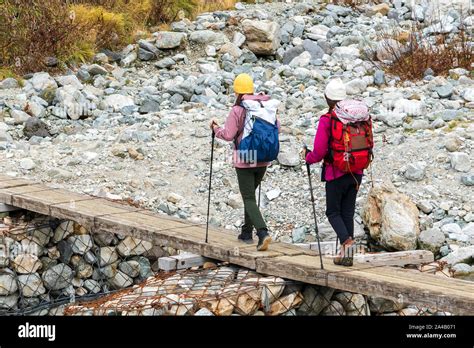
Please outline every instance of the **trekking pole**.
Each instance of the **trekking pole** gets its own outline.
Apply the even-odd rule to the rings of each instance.
[[[320,258],[321,269],[324,269],[322,255],[320,241],[319,231],[318,227],[317,220],[315,205],[315,200],[313,192],[312,182],[311,177],[310,164],[306,163],[308,177],[310,189],[312,205],[314,219],[315,225],[315,230],[317,238]],[[306,145],[304,145],[305,151],[306,154],[308,150],[308,149]]]
[[[260,209],[261,195],[261,184],[259,185],[258,200],[258,206]]]
[[[206,231],[206,235],[205,242],[208,243],[208,235],[209,225],[210,205],[211,194],[212,180],[213,158],[214,150],[215,134],[214,130],[212,130],[211,152],[210,169],[209,182],[208,197],[207,216]]]

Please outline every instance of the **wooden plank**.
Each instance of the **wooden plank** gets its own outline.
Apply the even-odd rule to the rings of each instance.
[[[93,230],[96,217],[115,214],[122,214],[141,210],[138,208],[119,204],[100,198],[93,198],[89,200],[79,201],[74,201],[71,203],[66,203],[52,204],[50,207],[50,214],[56,218],[74,221],[91,230]]]
[[[234,248],[230,240],[226,240],[224,236],[220,237],[214,237],[216,240],[211,243],[205,243],[205,236],[202,229],[182,222],[172,221],[155,216],[138,212],[129,213],[97,217],[94,224],[95,229],[107,231],[124,235],[130,235],[140,239],[148,240],[158,245],[168,246],[224,261],[228,261],[229,249]],[[213,236],[217,233],[212,232]],[[224,241],[228,244],[223,245]]]
[[[413,250],[409,251],[391,252],[382,253],[364,254],[354,255],[354,263],[363,264],[369,264],[375,266],[402,266],[410,264],[414,264],[429,263],[434,261],[434,256],[432,252],[425,250]]]
[[[37,184],[36,182],[30,180],[20,179],[22,178],[16,179],[10,178],[10,180],[8,180],[0,181],[0,189],[4,189],[12,187],[23,186],[25,186]]]
[[[1,203],[0,204],[0,213],[2,213],[14,211],[20,210],[21,209],[7,204]]]
[[[474,282],[460,279],[456,279],[424,273],[417,270],[397,268],[395,267],[376,267],[363,270],[366,272],[377,274],[383,274],[388,275],[394,278],[398,278],[401,282],[407,280],[415,281],[416,282],[431,285],[435,284],[440,287],[446,289],[450,289],[462,291],[470,291],[474,293]]]
[[[40,184],[34,184],[36,185],[17,186],[1,189],[0,190],[0,203],[6,203],[4,204],[14,205],[12,201],[13,195],[32,192],[36,192],[50,190],[48,187]],[[17,206],[17,207],[22,208],[21,206]]]
[[[270,258],[280,256],[284,255],[283,254],[274,250],[270,248],[266,251],[257,251],[256,245],[249,249],[248,247],[241,247],[237,246],[232,250],[230,250],[229,255],[229,262],[240,266],[252,269],[256,269],[256,260],[260,258]]]
[[[4,175],[0,174],[0,181],[3,181],[15,179],[17,178],[12,176],[6,175]]]
[[[72,204],[84,200],[92,200],[92,197],[71,192],[60,189],[49,189],[49,190],[29,192],[27,193],[16,194],[12,196],[12,205],[16,206],[45,215],[52,215],[49,208],[51,204],[67,203]]]
[[[435,285],[437,280],[435,276],[431,285],[408,280],[402,280],[381,274],[375,274],[356,268],[347,268],[333,265],[328,258],[323,271],[319,267],[319,257],[304,255],[298,256],[284,256],[273,258],[257,259],[257,272],[298,280],[307,283],[321,285],[352,292],[388,298],[394,300],[402,299],[407,303],[413,303],[458,314],[474,314],[474,292],[445,289]]]

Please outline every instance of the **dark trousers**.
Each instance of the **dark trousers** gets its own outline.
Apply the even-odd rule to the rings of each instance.
[[[260,184],[265,174],[267,167],[256,167],[254,168],[243,168],[245,169],[236,168],[239,187],[244,203],[245,217],[245,222],[242,228],[243,231],[252,231],[254,227],[258,230],[260,229],[267,228],[266,224],[263,218],[256,201],[255,191]]]
[[[346,175],[331,181],[326,182],[326,215],[342,245],[349,237],[354,237],[354,222],[355,206],[358,189],[362,181],[362,175],[354,174],[355,175],[347,174]]]

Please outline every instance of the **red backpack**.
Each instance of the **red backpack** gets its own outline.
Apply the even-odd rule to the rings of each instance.
[[[339,102],[337,106],[327,117],[330,117],[330,127],[329,150],[328,155],[325,159],[325,163],[333,166],[341,171],[346,173],[358,171],[368,168],[373,159],[373,151],[374,144],[373,140],[372,123],[367,107],[363,102],[351,100]]]

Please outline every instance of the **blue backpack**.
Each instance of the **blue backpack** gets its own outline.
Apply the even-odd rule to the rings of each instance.
[[[270,162],[277,159],[279,151],[279,133],[276,115],[280,102],[276,100],[261,101],[247,100],[243,100],[242,105],[246,111],[246,115],[245,119],[242,139],[237,149],[239,160],[245,163],[252,164],[260,162]]]

